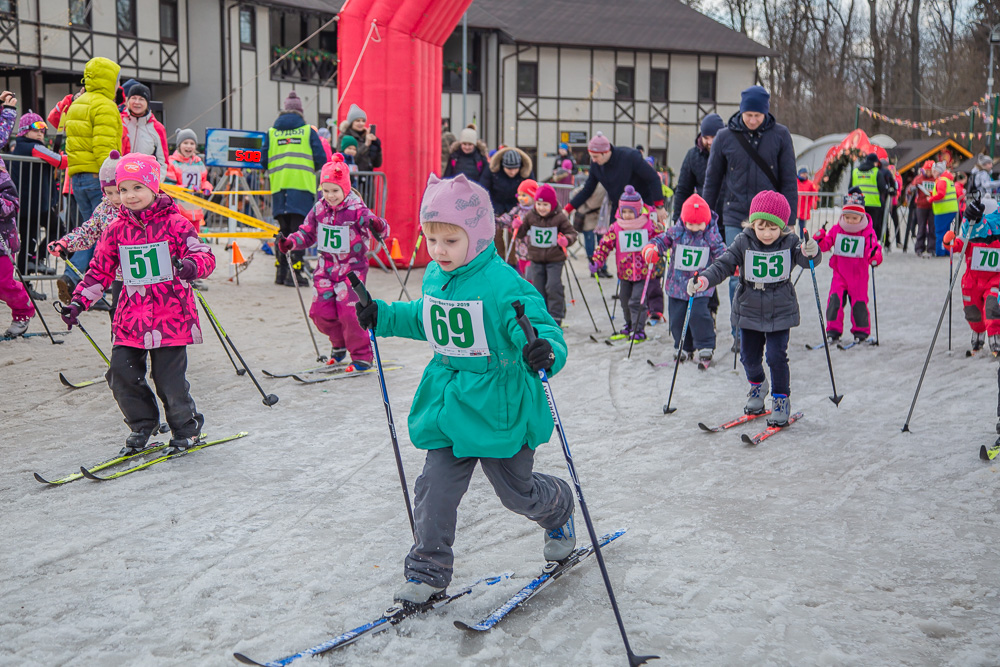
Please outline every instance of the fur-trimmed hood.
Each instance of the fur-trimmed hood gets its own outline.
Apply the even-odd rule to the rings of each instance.
[[[477,140],[476,144],[476,148],[483,158],[489,160],[488,147],[483,140]],[[461,142],[456,140],[457,141],[452,142],[449,148],[449,155],[454,153],[460,151]]]
[[[502,167],[501,163],[503,155],[509,151],[516,151],[520,154],[522,161],[520,172],[521,178],[529,178],[533,171],[533,164],[531,159],[525,152],[518,148],[514,147],[506,147],[497,151],[490,160],[489,167],[491,172],[496,173],[500,172]]]

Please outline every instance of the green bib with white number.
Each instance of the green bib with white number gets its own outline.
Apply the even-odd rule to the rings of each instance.
[[[971,265],[972,270],[992,272],[1000,272],[1000,248],[993,248],[978,246],[974,246],[973,251]]]
[[[790,250],[786,249],[775,252],[762,252],[747,250],[745,256],[745,265],[743,273],[744,277],[747,281],[759,283],[774,283],[783,281],[788,279],[791,268],[791,255]]]
[[[549,248],[556,245],[558,236],[558,227],[531,227],[528,234],[532,246],[539,248]]]
[[[675,259],[675,266],[677,270],[690,272],[703,269],[708,266],[710,253],[709,248],[683,245],[676,245],[673,251]]]
[[[483,301],[454,301],[439,299],[424,295],[423,300],[423,320],[425,335],[434,352],[451,357],[477,357],[490,355],[483,319]]]
[[[128,245],[121,245],[119,249],[121,269],[124,285],[139,286],[156,284],[173,280],[173,269],[167,240],[148,244]]]
[[[620,230],[617,235],[618,243],[618,252],[639,252],[648,242],[648,232],[646,228],[634,230]]]
[[[326,252],[332,254],[347,254],[350,250],[350,226],[319,224],[317,231],[317,249],[322,252]]]
[[[863,258],[865,248],[864,237],[842,234],[838,234],[837,238],[833,246],[832,251],[834,255],[850,258]]]

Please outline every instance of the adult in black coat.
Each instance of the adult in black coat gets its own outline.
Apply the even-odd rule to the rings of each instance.
[[[607,192],[612,212],[616,211],[619,199],[627,185],[632,185],[641,196],[645,203],[653,205],[661,222],[666,223],[670,218],[664,207],[664,199],[661,182],[659,176],[653,167],[645,161],[641,153],[636,149],[613,146],[601,131],[596,133],[587,146],[591,161],[588,179],[581,190],[572,198],[565,208],[566,212],[571,212],[584,203],[591,195],[599,182]]]
[[[487,168],[490,160],[486,144],[479,139],[474,126],[470,125],[461,131],[458,139],[450,145],[448,158],[443,173],[443,178],[451,178],[461,173],[465,175],[467,179],[473,182],[479,182]]]
[[[570,173],[574,175],[578,174],[579,168],[568,144],[564,143],[560,143],[558,149],[552,169],[555,171],[562,168],[563,161],[568,160],[571,162],[572,166]]]
[[[673,198],[673,221],[678,222],[684,202],[693,194],[703,194],[705,176],[707,169],[710,152],[714,139],[718,132],[725,127],[725,123],[719,114],[713,113],[705,116],[701,123],[700,131],[695,140],[695,146],[688,151],[682,164]]]

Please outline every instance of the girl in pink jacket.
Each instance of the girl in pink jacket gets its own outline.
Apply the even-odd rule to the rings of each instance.
[[[367,333],[359,326],[354,305],[358,300],[348,281],[347,275],[354,271],[363,281],[367,277],[370,233],[379,238],[386,238],[390,232],[387,222],[372,213],[357,194],[351,191],[349,166],[344,162],[343,154],[337,153],[321,170],[321,196],[296,232],[287,237],[279,234],[277,240],[278,250],[284,254],[316,244],[320,254],[314,274],[315,297],[309,314],[319,330],[328,336],[332,345],[330,364],[341,363],[349,351],[352,363],[346,368],[346,372],[363,371],[371,368],[373,357]]]
[[[198,444],[204,417],[198,413],[185,377],[187,365],[186,345],[202,342],[202,335],[190,281],[209,276],[216,266],[210,247],[200,241],[191,223],[181,215],[174,201],[160,190],[160,167],[154,157],[130,152],[119,160],[115,175],[122,202],[118,217],[102,234],[87,273],[74,290],[71,303],[61,311],[63,320],[72,328],[81,313],[99,299],[120,268],[124,285],[112,323],[113,347],[106,379],[131,431],[121,453],[130,455],[143,449],[160,422],[156,400],[146,380],[146,356],[150,358],[151,374],[172,434],[167,453],[178,452]]]

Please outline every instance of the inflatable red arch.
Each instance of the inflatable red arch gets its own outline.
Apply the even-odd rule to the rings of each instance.
[[[385,215],[391,226],[391,235],[399,240],[403,258],[408,263],[418,236],[419,227],[418,214],[420,199],[429,173],[440,173],[442,76],[442,47],[473,0],[347,0],[339,15],[338,34],[338,89],[348,93],[339,103],[338,122],[343,121],[352,103],[358,104],[368,115],[369,123],[375,123],[383,146],[383,164],[380,170],[386,173],[389,191]],[[381,42],[369,42],[349,89],[347,85],[369,33],[373,19],[376,23]],[[417,266],[425,265],[428,258],[423,246],[417,259]]]

